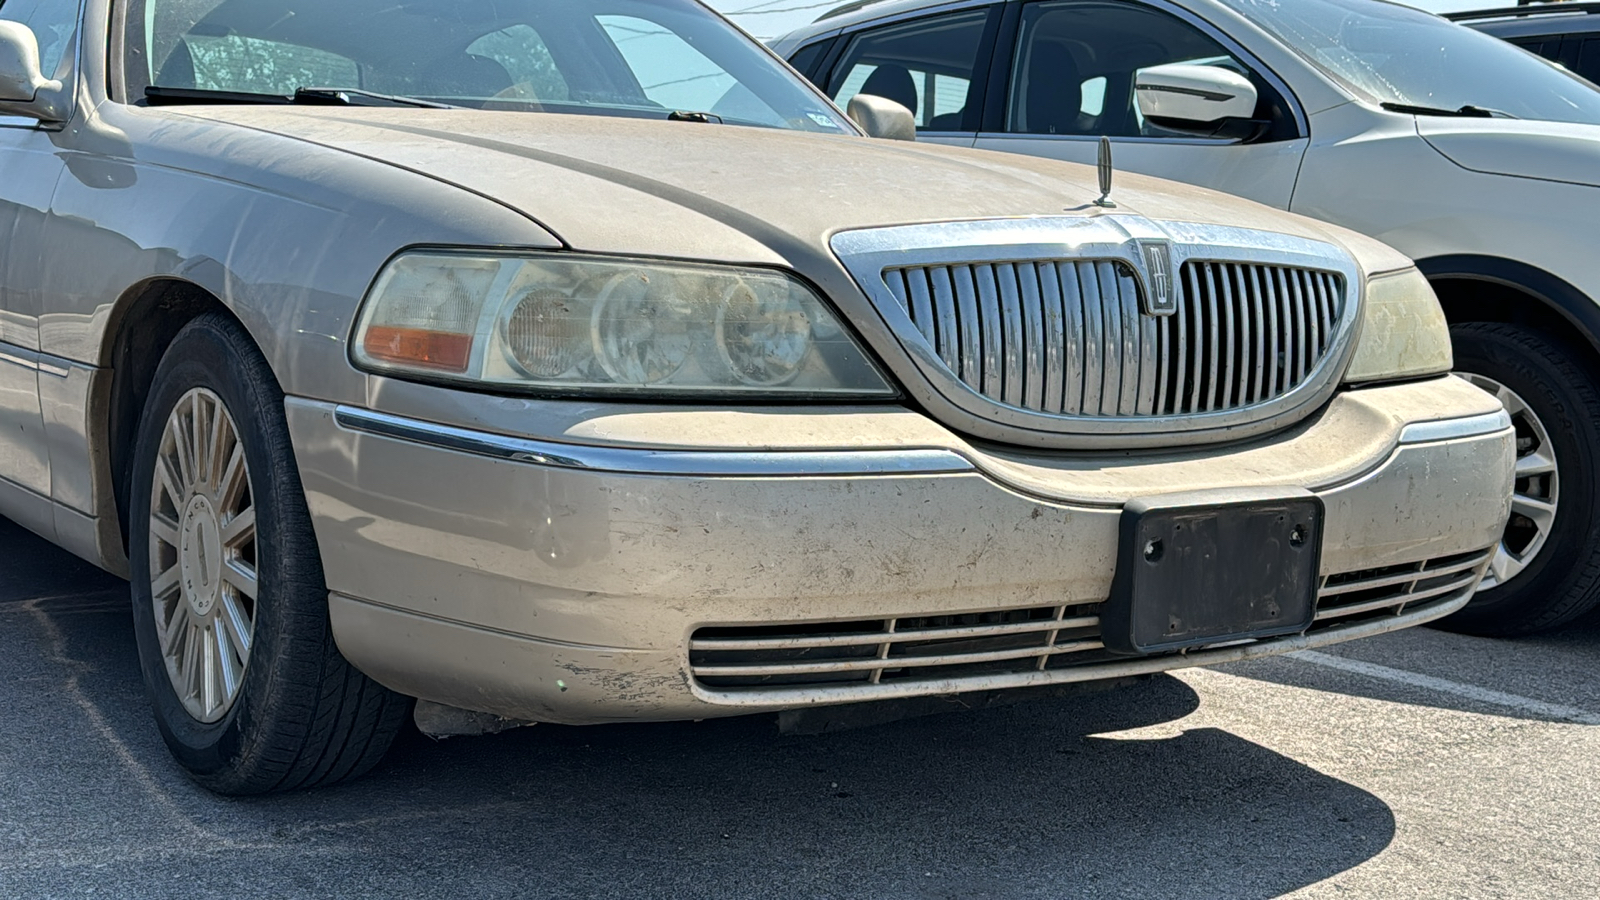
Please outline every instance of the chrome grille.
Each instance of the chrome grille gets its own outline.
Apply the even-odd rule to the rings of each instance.
[[[882,274],[889,291],[951,376],[990,400],[1028,412],[1095,418],[1152,418],[1247,409],[1286,395],[1307,382],[1330,354],[1345,310],[1344,278],[1335,272],[1304,268],[1190,260],[1181,267],[1176,314],[1159,318],[1142,314],[1140,281],[1125,261],[1105,259],[1028,261],[888,268]]]
[[[1084,667],[1126,659],[1108,654],[1100,640],[1099,602],[1072,606],[1046,606],[964,614],[795,624],[701,628],[692,635],[689,646],[691,672],[698,684],[715,691],[755,691],[788,688],[826,688],[895,682],[976,679],[990,675]],[[1313,632],[1357,621],[1396,615],[1454,601],[1474,591],[1493,553],[1487,550],[1393,566],[1336,574],[1323,578]]]

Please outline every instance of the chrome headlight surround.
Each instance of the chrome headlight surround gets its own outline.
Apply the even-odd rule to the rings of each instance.
[[[815,290],[790,273],[781,270],[557,252],[506,252],[418,249],[399,254],[384,267],[363,301],[350,342],[351,361],[365,371],[411,380],[468,385],[483,390],[592,397],[697,399],[748,398],[888,400],[899,395],[867,351]]]
[[[1346,370],[1344,381],[1348,384],[1395,381],[1446,374],[1453,369],[1453,352],[1446,318],[1431,286],[1421,272],[1414,268],[1368,277],[1367,297],[1355,354]]]

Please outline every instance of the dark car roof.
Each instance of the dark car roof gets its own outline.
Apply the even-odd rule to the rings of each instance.
[[[1468,11],[1446,14],[1446,18],[1505,39],[1592,32],[1600,33],[1600,2],[1553,2],[1523,5],[1514,7]]]

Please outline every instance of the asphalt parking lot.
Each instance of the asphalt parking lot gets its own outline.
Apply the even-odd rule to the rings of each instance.
[[[836,897],[843,898],[1136,897],[1592,897],[1600,895],[1600,622],[1518,643],[1468,639],[1426,629],[1334,649],[1331,653],[1165,676],[1109,692],[915,720],[823,736],[780,736],[769,719],[575,729],[548,726],[436,744],[409,734],[374,774],[348,787],[247,801],[218,799],[191,785],[169,760],[152,723],[137,673],[125,588],[0,518],[0,724],[0,897]]]

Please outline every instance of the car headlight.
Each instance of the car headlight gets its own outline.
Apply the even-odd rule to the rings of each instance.
[[[1368,281],[1359,345],[1345,376],[1346,383],[1386,381],[1448,373],[1453,367],[1453,356],[1447,322],[1431,286],[1419,271],[1412,269],[1373,278]]]
[[[407,253],[395,259],[378,278],[364,304],[354,336],[353,356],[361,367],[382,373],[516,389],[595,394],[645,393],[655,395],[767,394],[883,398],[896,393],[868,355],[814,292],[797,279],[778,271],[554,253],[498,256],[432,251]]]

